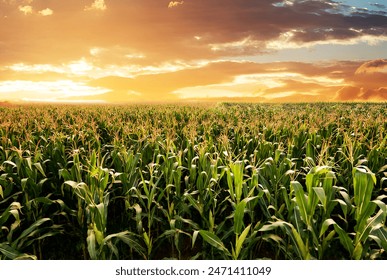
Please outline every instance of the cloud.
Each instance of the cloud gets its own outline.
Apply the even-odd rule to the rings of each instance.
[[[52,10],[48,8],[45,9],[41,10],[38,12],[38,13],[43,16],[49,16],[53,14],[53,10]]]
[[[92,4],[91,6],[87,6],[83,9],[86,11],[93,10],[100,10],[102,11],[107,9],[107,7],[104,0],[95,0]]]
[[[168,8],[173,8],[178,6],[184,4],[184,1],[170,1],[168,5]]]
[[[314,100],[331,100],[335,97],[335,93],[345,84],[359,64],[348,63],[344,62],[319,66],[307,63],[296,63],[292,62],[280,63],[264,63],[219,61],[215,63],[204,64],[200,67],[183,69],[156,74],[144,74],[129,78],[113,76],[109,76],[91,80],[88,85],[92,87],[109,89],[111,91],[97,97],[102,100],[129,101],[127,99],[141,101],[193,99],[197,98],[252,98],[266,101],[285,97],[289,100],[296,100],[291,96],[299,94]],[[96,96],[89,96],[90,100],[95,100]],[[139,93],[127,95],[129,91]]]
[[[144,59],[146,59],[146,55],[143,53],[135,50],[129,47],[125,47],[116,45],[118,46],[113,46],[109,48],[94,46],[89,49],[89,54],[91,55],[91,59],[94,63],[99,64],[103,64],[107,63],[112,65],[121,66],[129,64],[133,65],[140,62]]]
[[[381,101],[386,101],[387,99],[387,87],[380,87],[382,88],[374,89],[368,89],[364,91],[360,97],[364,100]]]
[[[201,98],[233,98],[233,100],[268,101],[333,101],[361,100],[376,101],[385,100],[387,73],[377,72],[362,74],[354,74],[363,65],[381,66],[376,62],[361,62],[341,61],[321,63],[282,62],[260,63],[244,61],[220,61],[216,62],[206,61],[195,64],[177,63],[163,64],[151,67],[127,68],[115,65],[96,66],[92,62],[84,58],[64,65],[38,64],[15,64],[0,70],[0,75],[5,82],[15,81],[14,88],[21,89],[23,85],[33,90],[25,90],[24,93],[30,98],[40,90],[48,96],[55,91],[56,86],[55,81],[73,80],[77,85],[73,87],[75,91],[75,95],[70,95],[71,87],[67,86],[68,91],[64,96],[63,100],[100,100],[108,102],[159,101],[189,100]],[[3,93],[7,89],[3,82]]]
[[[342,101],[374,101],[372,102],[379,101],[387,101],[387,87],[383,87],[374,89],[369,89],[361,87],[347,86],[348,87],[344,87],[338,91],[335,100]]]
[[[224,0],[219,6],[219,0],[187,1],[182,5],[182,1],[163,1],[157,0],[131,1],[129,6],[128,1],[114,0],[109,1],[109,13],[105,13],[103,17],[94,15],[85,16],[83,10],[100,10],[108,9],[104,0],[91,1],[86,8],[81,0],[51,1],[49,9],[55,11],[55,20],[51,20],[49,29],[46,22],[34,21],[32,25],[29,19],[21,19],[12,13],[13,5],[2,4],[1,11],[8,16],[7,21],[0,19],[0,25],[7,25],[7,30],[0,30],[0,36],[13,48],[1,49],[4,60],[16,62],[31,62],[45,60],[78,59],[87,54],[92,47],[97,46],[108,50],[117,46],[130,48],[135,53],[141,53],[147,58],[142,61],[148,63],[176,60],[214,59],[250,55],[262,55],[283,50],[304,47],[312,47],[317,44],[375,44],[387,41],[387,16],[374,13],[370,11],[361,13],[343,13],[343,5],[338,2],[324,1],[291,1],[283,2],[271,0],[266,1],[246,0],[242,1]],[[44,4],[44,0],[35,0],[31,7],[42,10]],[[171,13],[170,9],[166,9],[166,5],[173,7],[185,7],[177,13]],[[58,51],[46,51],[39,53],[49,45]],[[20,29],[21,22],[25,28]],[[28,48],[24,44],[30,42]]]
[[[50,1],[48,9],[47,0],[1,0],[0,5],[0,25],[7,28],[0,28],[0,64],[1,78],[42,80],[73,79],[94,86],[107,88],[111,91],[104,93],[105,98],[146,98],[150,99],[165,98],[177,99],[182,96],[195,96],[195,88],[201,95],[210,94],[221,95],[223,90],[230,96],[240,95],[258,97],[268,100],[272,98],[289,98],[298,94],[329,99],[336,98],[380,98],[384,93],[386,74],[385,60],[359,61],[365,57],[380,58],[385,54],[383,47],[387,45],[387,15],[376,11],[354,9],[338,1],[319,1],[315,0],[291,1],[269,0],[265,1],[247,0],[242,1],[228,0],[194,0],[176,1],[144,0],[132,1],[112,0],[108,2],[109,13],[87,12],[107,10],[106,0],[82,0]],[[329,45],[329,57],[336,61],[321,63],[298,63],[290,61],[303,61],[322,49],[327,50]],[[313,60],[326,60],[328,53],[318,52]],[[289,62],[256,63],[273,59],[276,52],[281,61]],[[339,61],[345,58],[354,61]],[[373,53],[376,48],[380,53]]]
[[[42,16],[49,16],[53,14],[53,10],[52,10],[49,8],[43,9],[37,12],[35,12],[33,7],[30,5],[20,5],[19,7],[18,5],[18,10],[26,15],[33,14],[38,14]],[[31,3],[34,1],[30,0],[28,1],[26,1],[24,2]]]
[[[375,7],[379,9],[386,10],[387,8],[387,6],[383,4],[377,3],[371,3],[370,5]]]
[[[347,75],[347,85],[338,90],[334,100],[346,101],[350,100],[355,101],[387,101],[387,70],[387,60],[383,59],[376,59],[378,60],[373,60],[362,63],[354,69],[354,75]]]
[[[373,60],[365,63],[360,66],[356,71],[355,74],[362,74],[380,72],[385,72],[387,69],[387,60],[385,59],[376,59],[378,60]]]
[[[222,43],[212,43],[208,45],[213,52],[218,54],[229,55],[227,56],[234,55],[238,55],[257,54],[261,52],[263,52],[264,48],[263,43],[259,41],[252,39],[250,35],[247,37],[237,41]]]
[[[361,88],[353,86],[345,86],[338,90],[335,97],[335,100],[340,101],[345,101],[358,100],[361,93]]]
[[[31,81],[15,80],[13,81],[0,81],[0,99],[5,100],[32,100],[37,99],[49,101],[54,101],[60,98],[70,98],[73,96],[78,96],[78,98],[82,96],[105,94],[108,90],[103,88],[91,87],[81,82],[76,82],[69,80],[43,81]]]
[[[387,74],[372,75],[372,80],[359,78],[354,72],[365,62],[342,61],[321,64],[286,62],[264,63],[219,61],[220,62],[204,64],[200,67],[182,69],[174,71],[151,75],[147,74],[136,76],[130,78],[109,76],[90,81],[89,86],[110,89],[110,92],[100,96],[103,100],[127,100],[129,91],[134,91],[140,95],[130,95],[130,100],[144,101],[161,100],[187,100],[205,98],[235,98],[232,100],[259,101],[282,101],[286,102],[305,101],[335,101],[362,100],[375,101],[386,100],[386,86]]]
[[[20,6],[18,7],[19,11],[20,11],[26,15],[34,13],[33,12],[33,7],[29,5],[24,5],[26,6]]]

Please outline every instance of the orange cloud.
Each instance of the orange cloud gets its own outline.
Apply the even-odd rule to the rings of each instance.
[[[369,44],[386,42],[387,15],[364,12],[360,15],[355,13],[341,12],[347,8],[339,3],[335,5],[328,1],[295,1],[290,4],[279,5],[279,1],[270,0],[266,1],[246,0],[242,1],[224,0],[219,6],[219,0],[193,1],[171,1],[161,0],[131,1],[113,0],[109,1],[109,12],[102,15],[85,15],[84,10],[102,11],[107,9],[106,1],[100,0],[91,1],[85,8],[84,1],[74,0],[51,1],[49,8],[54,11],[56,16],[49,23],[28,18],[20,18],[12,12],[16,5],[2,3],[1,12],[9,17],[5,19],[0,17],[0,25],[8,28],[0,30],[0,36],[9,46],[1,49],[3,56],[0,63],[36,62],[40,63],[78,59],[83,56],[94,46],[109,49],[119,46],[132,49],[136,53],[141,53],[147,58],[148,63],[175,60],[216,59],[233,56],[260,55],[271,52],[302,47],[311,47],[317,44],[339,44],[343,45],[364,43]],[[34,0],[32,7],[42,7],[46,2],[42,0]],[[165,7],[185,7],[174,14]],[[48,45],[55,46],[55,51],[46,50]],[[29,42],[28,47],[24,43]]]
[[[20,11],[26,15],[34,13],[33,12],[33,7],[29,5],[23,5],[25,6],[20,6],[18,7],[19,11]]]
[[[104,0],[96,0],[89,6],[87,6],[83,9],[86,11],[95,10],[99,10],[103,11],[107,9],[107,7]]]
[[[375,89],[368,89],[360,87],[351,86],[347,86],[339,90],[337,93],[335,100],[340,101],[371,101],[375,102],[380,101],[387,101],[387,87],[383,87]]]
[[[356,69],[353,76],[349,76],[348,80],[351,84],[350,86],[346,86],[339,90],[335,98],[336,100],[345,101],[349,100],[366,101],[387,101],[387,60],[383,59],[378,59],[376,60],[368,61],[363,63],[358,67]]]
[[[378,59],[376,60],[370,61],[363,64],[356,70],[355,74],[362,74],[380,72],[385,72],[387,68],[387,60],[385,59]]]
[[[173,8],[178,6],[184,4],[184,1],[170,1],[168,5],[168,8]]]
[[[335,98],[335,100],[340,101],[345,101],[358,100],[361,94],[361,88],[353,86],[346,86],[337,91]]]
[[[14,80],[39,81],[73,80],[88,87],[83,89],[91,93],[82,95],[79,86],[76,94],[71,96],[65,95],[63,100],[99,100],[115,102],[193,99],[200,98],[250,98],[269,101],[274,100],[297,100],[297,96],[306,100],[351,100],[380,98],[384,93],[383,83],[385,76],[379,77],[371,83],[361,79],[363,75],[353,75],[362,63],[348,62],[335,62],[318,65],[311,63],[281,62],[274,63],[234,62],[228,61],[210,62],[193,65],[185,64],[149,68],[126,70],[136,74],[128,78],[129,73],[119,67],[101,66],[97,67],[85,58],[65,65],[56,65],[44,64],[38,65],[16,64],[9,67],[0,72],[0,76],[6,81]],[[54,92],[52,84],[43,82],[34,94],[41,92]],[[43,90],[43,86],[49,86],[48,90]],[[27,85],[25,82],[18,85]],[[121,71],[121,76],[116,75]],[[29,91],[29,97],[33,92]]]
[[[113,100],[117,102],[135,100],[139,101],[170,100],[213,98],[253,98],[253,100],[298,100],[294,96],[303,97],[307,100],[333,100],[336,92],[345,84],[359,64],[345,63],[332,64],[321,66],[305,63],[268,63],[232,62],[222,61],[224,62],[208,63],[200,67],[183,69],[164,73],[140,75],[131,78],[117,77],[111,76],[93,80],[89,82],[89,86],[109,89],[110,92],[97,96],[88,96],[89,99]]]
[[[380,87],[382,88],[375,89],[371,89],[365,90],[361,96],[361,98],[366,100],[381,101],[386,101],[387,99],[387,87]]]
[[[0,75],[0,81],[51,82],[58,80],[69,80],[95,88],[107,89],[87,98],[101,98],[105,100],[126,100],[196,98],[203,97],[254,98],[261,100],[288,100],[300,98],[315,100],[365,99],[370,100],[384,97],[386,85],[386,59],[380,59],[385,53],[383,47],[387,46],[387,13],[353,9],[340,2],[308,0],[302,1],[290,1],[270,0],[265,1],[247,0],[242,1],[228,0],[202,0],[152,0],[124,1],[120,0],[50,1],[48,9],[46,0],[0,0]],[[370,57],[373,61],[358,61],[359,57]],[[320,50],[329,46],[329,53]],[[372,47],[365,54],[366,45]],[[52,88],[50,84],[40,84]],[[19,83],[26,86],[30,83]]]
[[[53,10],[52,10],[48,8],[45,9],[41,10],[38,12],[38,13],[43,16],[49,16],[53,14]]]

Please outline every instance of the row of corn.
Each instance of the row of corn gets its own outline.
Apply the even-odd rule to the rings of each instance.
[[[387,162],[387,104],[326,103],[306,104],[239,104],[221,103],[196,105],[135,105],[131,106],[95,105],[35,105],[0,108],[0,259],[323,259],[387,259],[386,195]]]

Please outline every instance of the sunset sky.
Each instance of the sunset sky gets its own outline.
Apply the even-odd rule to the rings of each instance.
[[[298,0],[187,0],[182,1],[140,0],[0,0],[0,101],[99,102],[116,102],[216,100],[231,100],[265,102],[314,101],[387,101],[387,0],[377,2],[349,0],[338,1]]]

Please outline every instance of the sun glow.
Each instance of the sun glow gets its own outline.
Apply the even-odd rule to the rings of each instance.
[[[58,65],[46,64],[31,64],[19,63],[4,67],[7,69],[18,72],[31,73],[39,74],[51,72],[54,73],[73,75],[75,76],[86,75],[93,72],[98,69],[91,64],[86,59],[82,58],[81,60],[73,61],[67,64]]]
[[[183,88],[175,91],[175,94],[184,99],[191,98],[205,98],[212,96],[239,97],[237,96],[248,97],[263,96],[266,98],[272,98],[285,97],[297,93],[297,91],[287,89],[287,81],[293,81],[301,84],[305,83],[326,86],[339,86],[345,83],[343,79],[335,79],[323,76],[310,77],[297,73],[285,72],[273,73],[239,75],[234,77],[233,81],[225,83]],[[316,93],[314,89],[310,88],[304,94],[316,95]],[[276,90],[281,88],[281,92],[269,93],[264,93],[267,91]],[[282,70],[286,70],[284,67]]]
[[[108,90],[100,87],[92,87],[80,82],[76,82],[69,80],[48,81],[38,82],[17,80],[13,81],[0,82],[0,99],[19,101],[25,100],[54,101],[60,101],[73,96],[85,96],[102,94],[108,92]]]
[[[94,67],[90,64],[83,58],[81,60],[73,62],[68,65],[68,67],[71,73],[75,75],[84,75],[92,71]]]

